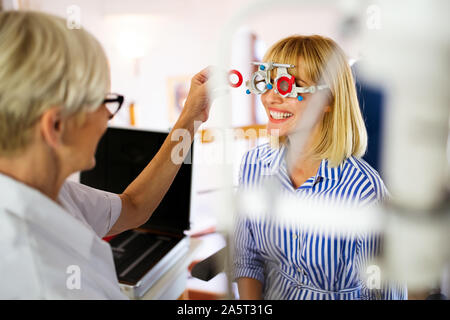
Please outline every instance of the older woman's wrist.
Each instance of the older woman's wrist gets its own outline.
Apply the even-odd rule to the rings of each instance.
[[[174,127],[187,129],[195,133],[199,127],[203,122],[200,116],[196,116],[191,113],[193,112],[187,112],[183,110],[178,119]]]

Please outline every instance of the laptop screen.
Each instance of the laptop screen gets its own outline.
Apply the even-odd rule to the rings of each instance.
[[[91,187],[119,194],[123,192],[126,188],[142,171],[156,154],[166,138],[168,133],[145,131],[132,129],[114,128],[109,127],[100,141],[96,153],[96,165],[94,169],[80,173],[80,182]],[[192,161],[184,161],[190,164],[183,163],[169,190],[147,223],[141,227],[181,234],[185,230],[189,229],[190,225],[189,220],[190,212]],[[186,159],[191,159],[192,145],[191,150]]]

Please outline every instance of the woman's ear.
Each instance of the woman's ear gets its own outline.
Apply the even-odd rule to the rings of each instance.
[[[330,112],[331,112],[331,105],[330,107],[329,105],[325,107],[324,111],[325,113]]]
[[[53,107],[53,108],[46,110],[41,117],[39,124],[43,139],[47,144],[53,148],[57,148],[61,145],[64,126],[64,122],[61,113],[61,107]]]

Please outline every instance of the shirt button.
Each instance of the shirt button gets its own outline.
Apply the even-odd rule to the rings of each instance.
[[[297,271],[302,274],[305,275],[306,275],[306,271],[302,268],[301,267],[297,267]]]
[[[298,237],[295,233],[293,236],[294,239],[297,239]]]

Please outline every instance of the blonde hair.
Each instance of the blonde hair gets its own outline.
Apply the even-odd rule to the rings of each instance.
[[[321,159],[328,159],[330,166],[334,167],[339,165],[345,159],[351,156],[360,157],[365,153],[367,146],[367,133],[358,102],[353,76],[345,54],[341,48],[331,39],[317,35],[310,36],[293,36],[280,40],[269,49],[262,60],[297,65],[302,58],[302,69],[307,80],[317,85],[319,81],[329,86],[331,94],[330,101],[331,110],[325,113],[319,128],[319,135],[312,151],[314,156]],[[289,69],[289,73],[299,79],[298,68]],[[333,67],[327,69],[327,63]]]
[[[100,44],[93,36],[83,29],[69,29],[64,19],[43,13],[28,11],[8,11],[0,13],[0,156],[6,156],[14,154],[24,149],[31,142],[33,126],[47,109],[56,106],[62,107],[62,115],[68,117],[74,115],[79,116],[86,112],[92,111],[100,106],[110,85],[109,67],[106,56]]]

